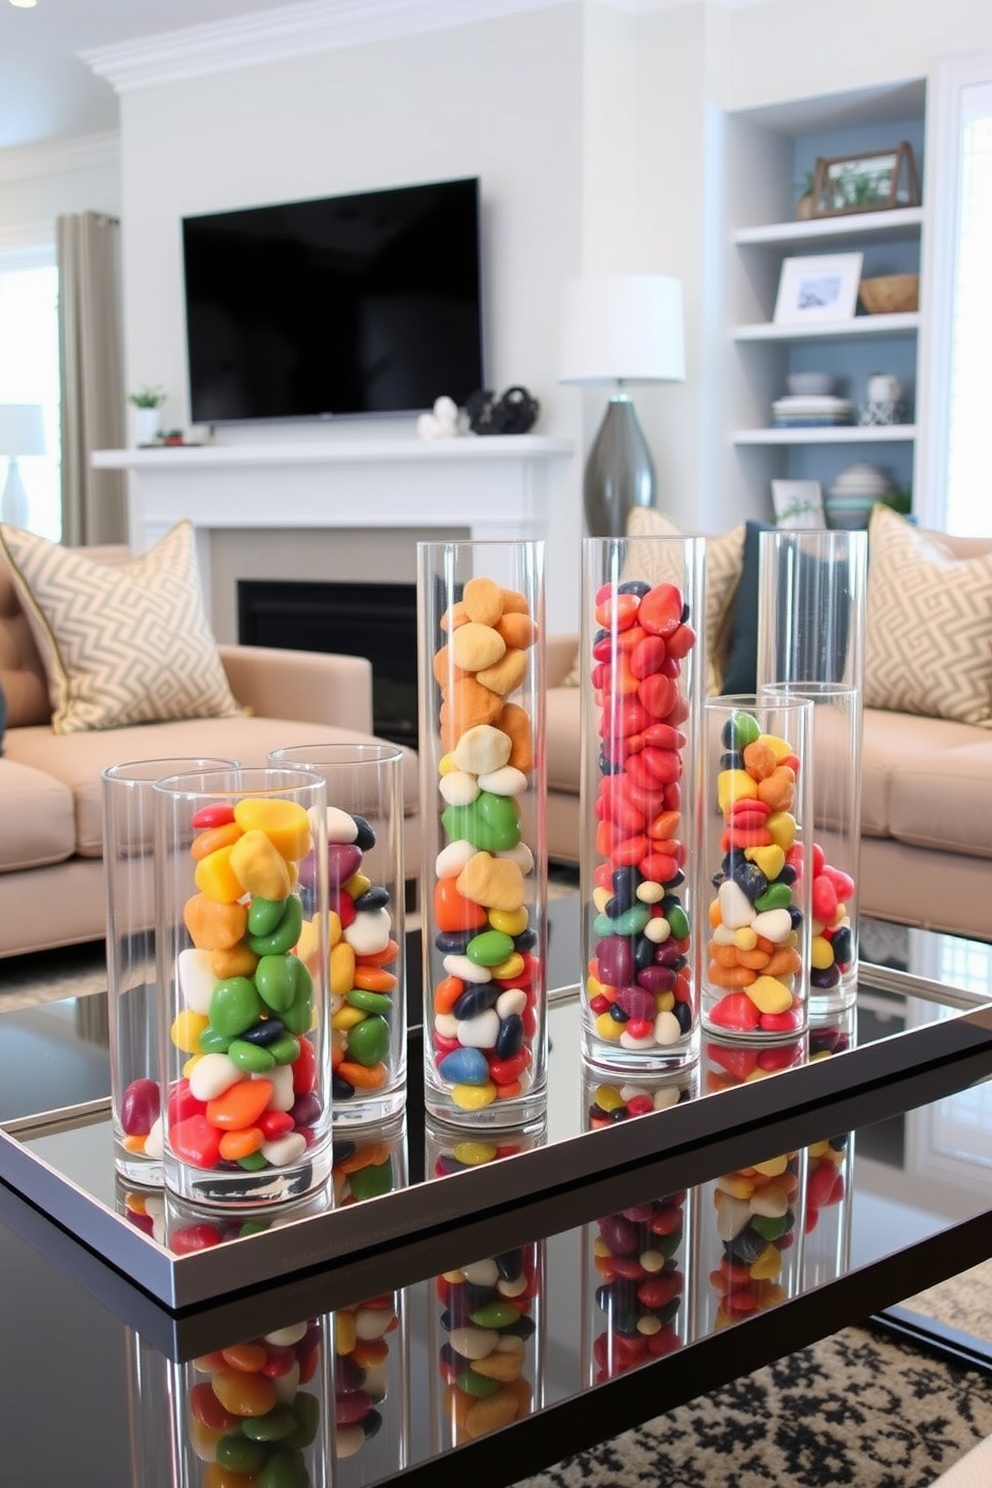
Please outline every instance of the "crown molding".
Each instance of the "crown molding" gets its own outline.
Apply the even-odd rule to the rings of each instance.
[[[577,3],[573,0],[303,0],[294,4],[85,51],[80,58],[118,93],[323,51],[335,50]],[[705,0],[598,0],[607,7],[636,16]],[[722,8],[736,8],[765,0],[708,0]]]
[[[119,137],[115,131],[43,142],[0,150],[0,184],[42,176],[72,172],[105,165],[116,165],[119,161]]]

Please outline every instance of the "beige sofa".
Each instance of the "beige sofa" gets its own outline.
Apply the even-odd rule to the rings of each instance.
[[[98,939],[104,936],[106,908],[102,855],[101,771],[109,765],[135,760],[198,756],[232,757],[247,765],[264,763],[267,751],[290,744],[373,740],[371,666],[360,657],[224,645],[218,649],[233,692],[252,716],[185,720],[58,736],[52,731],[44,670],[13,587],[7,562],[0,556],[0,680],[9,710],[0,759],[0,958]],[[418,874],[420,847],[417,760],[406,750],[404,789],[406,867],[408,879]],[[91,551],[108,561],[127,556],[127,549]]]
[[[862,778],[862,834],[859,895],[861,912],[886,920],[992,940],[992,729],[943,719],[867,707],[864,714]],[[579,861],[580,688],[563,684],[577,656],[577,636],[553,636],[548,646],[546,748],[548,784],[547,829],[549,858],[569,864]],[[969,558],[992,550],[992,541],[945,538],[958,557]]]

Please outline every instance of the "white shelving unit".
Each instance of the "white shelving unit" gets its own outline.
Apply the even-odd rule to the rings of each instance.
[[[730,384],[730,442],[746,507],[750,512],[771,515],[770,482],[775,478],[818,479],[825,493],[850,462],[878,464],[896,487],[915,489],[915,455],[920,415],[915,406],[918,338],[925,311],[879,315],[857,314],[850,321],[813,324],[776,324],[772,318],[783,261],[790,257],[860,251],[864,254],[863,277],[919,271],[927,223],[925,205],[802,220],[788,220],[796,194],[792,184],[814,168],[816,158],[875,153],[909,139],[922,183],[926,84],[915,81],[842,96],[808,100],[729,116],[730,144],[737,178],[748,186],[731,204],[731,340],[735,353]],[[868,376],[875,372],[892,372],[903,384],[908,421],[894,426],[770,428],[772,402],[786,392],[786,377],[793,371],[826,371],[838,378],[838,392],[856,405],[866,400]]]

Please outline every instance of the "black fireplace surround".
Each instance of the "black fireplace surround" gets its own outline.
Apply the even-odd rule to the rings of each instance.
[[[415,584],[356,583],[347,582],[238,579],[237,585],[238,639],[243,644],[365,656],[371,663],[373,674],[373,726],[375,735],[416,749],[418,725],[417,648],[417,593]]]

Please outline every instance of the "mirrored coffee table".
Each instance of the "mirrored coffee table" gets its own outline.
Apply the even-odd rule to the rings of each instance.
[[[782,1054],[775,1071],[706,1046],[697,1073],[655,1085],[650,1113],[617,1117],[618,1099],[642,1110],[645,1095],[604,1074],[582,1076],[576,991],[557,993],[550,1018],[551,1080],[547,1121],[521,1133],[449,1132],[427,1120],[416,1097],[420,1040],[411,1039],[411,1099],[401,1127],[368,1139],[345,1133],[336,1152],[337,1208],[314,1204],[270,1224],[202,1226],[202,1217],[120,1188],[113,1175],[98,997],[0,1017],[0,1061],[32,1065],[37,1090],[44,1048],[68,1111],[6,1118],[0,1206],[0,1331],[9,1339],[0,1404],[5,1484],[98,1480],[107,1485],[203,1482],[191,1393],[209,1377],[193,1360],[305,1323],[316,1434],[307,1451],[318,1482],[435,1484],[442,1452],[448,1481],[504,1485],[891,1304],[992,1254],[992,1213],[979,1184],[943,1203],[909,1163],[908,1124],[946,1124],[948,1105],[992,1074],[992,1010],[979,985],[954,987],[932,937],[863,969],[857,1010],[813,1030],[811,1047]],[[722,1197],[759,1178],[766,1189],[764,1227],[751,1236],[762,1285],[744,1284],[717,1221]],[[374,1332],[389,1317],[375,1348],[348,1345],[349,1315]],[[560,945],[575,944],[568,914],[555,911]],[[503,1311],[485,1312],[504,1269]],[[363,1392],[359,1376],[375,1357],[374,1388]],[[460,1366],[487,1343],[478,1372]],[[788,1220],[774,1214],[784,1190]]]

